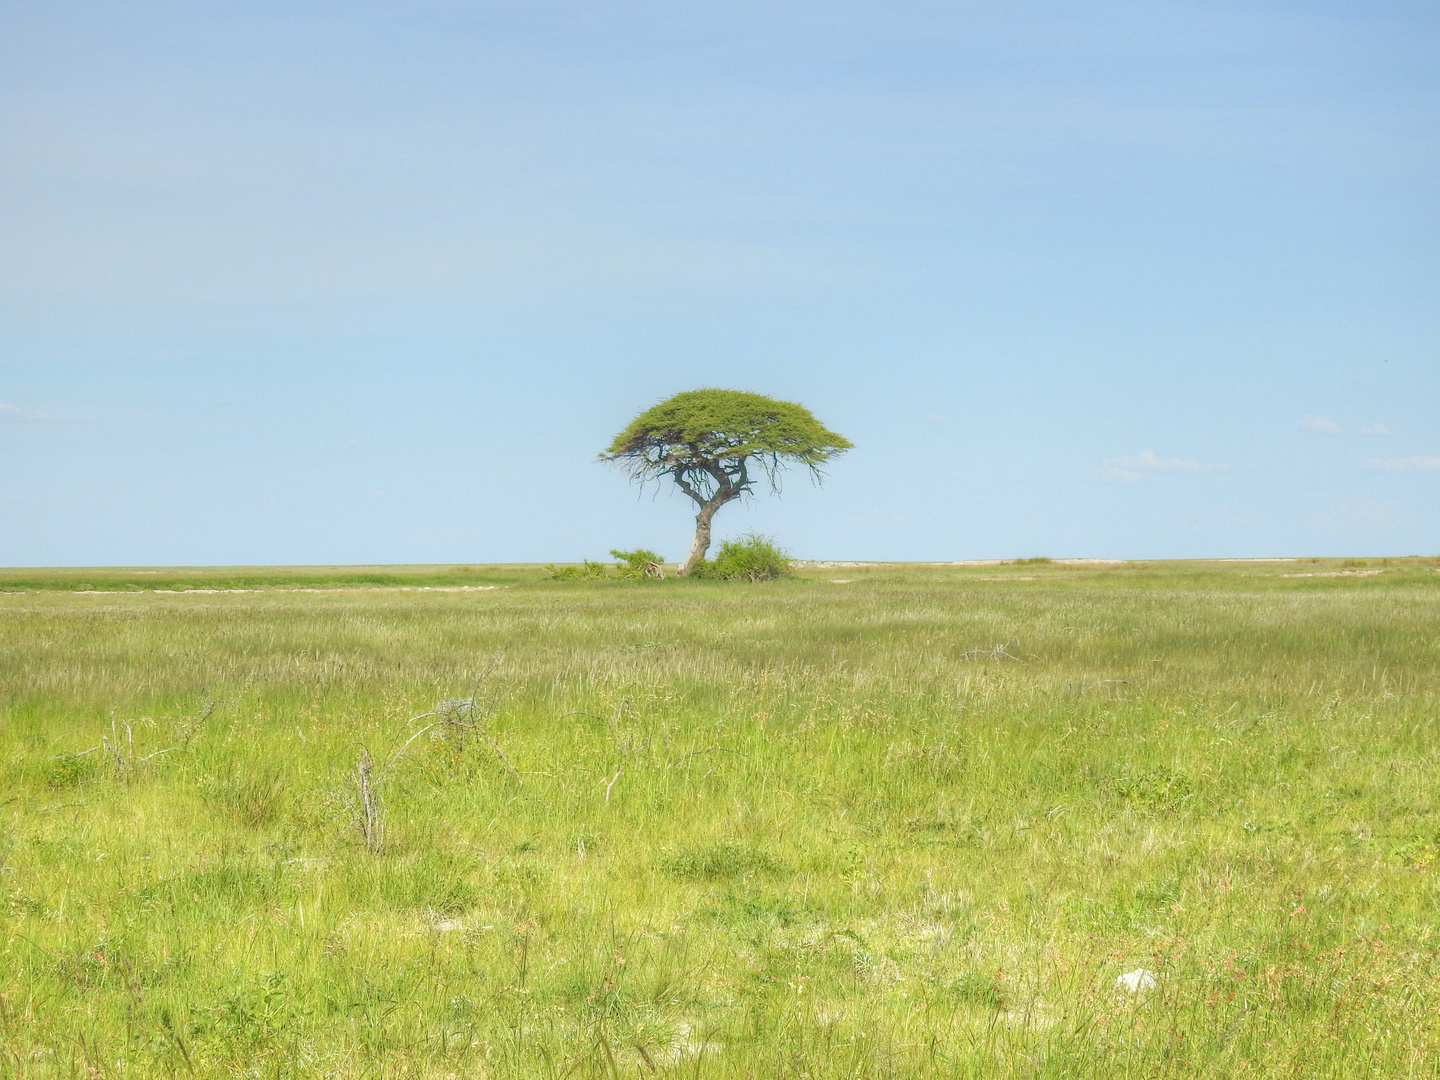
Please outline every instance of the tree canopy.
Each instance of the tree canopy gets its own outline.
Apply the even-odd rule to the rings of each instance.
[[[680,572],[686,575],[708,550],[711,518],[721,505],[749,491],[754,483],[749,467],[753,461],[764,472],[773,489],[779,489],[778,472],[787,463],[803,465],[818,479],[824,464],[853,445],[846,438],[824,427],[805,406],[748,392],[707,388],[679,393],[639,414],[612,442],[600,459],[621,464],[635,480],[643,482],[668,476],[698,505],[696,540]]]
[[[644,480],[666,475],[703,481],[705,476],[715,479],[704,465],[713,463],[738,469],[753,458],[775,484],[779,467],[789,460],[818,472],[825,463],[854,444],[823,426],[805,406],[746,392],[708,388],[680,393],[640,413],[612,442],[601,458],[624,463],[634,478]]]

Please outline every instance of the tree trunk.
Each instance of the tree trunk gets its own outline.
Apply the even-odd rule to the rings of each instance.
[[[705,555],[711,542],[711,522],[715,513],[727,499],[716,497],[704,503],[696,517],[696,530],[689,553],[677,571],[677,576],[682,577],[688,576]]]

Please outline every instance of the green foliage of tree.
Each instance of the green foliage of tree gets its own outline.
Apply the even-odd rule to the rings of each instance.
[[[779,472],[785,464],[803,464],[817,481],[826,462],[853,446],[846,438],[824,427],[805,406],[746,392],[706,388],[681,393],[644,411],[618,434],[600,458],[623,466],[635,481],[643,483],[668,477],[697,504],[696,535],[689,554],[677,572],[686,577],[703,558],[710,545],[712,516],[726,503],[752,491],[756,478],[751,475],[752,465],[765,475],[772,490],[779,491]]]

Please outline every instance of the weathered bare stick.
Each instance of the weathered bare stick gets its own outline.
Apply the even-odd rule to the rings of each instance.
[[[962,659],[972,660],[984,657],[997,660],[1008,659],[1018,662],[1024,663],[1022,658],[1008,651],[1011,646],[1018,648],[1020,639],[1016,638],[1009,643],[997,644],[988,649],[972,649],[962,654]]]
[[[446,722],[437,721],[420,729],[410,736],[392,755],[385,767],[384,773],[388,773],[389,769],[393,766],[406,749],[418,738],[426,732]],[[410,722],[423,718],[423,716],[414,718]]]
[[[383,853],[383,807],[379,801],[378,794],[372,781],[372,762],[368,750],[363,750],[357,769],[357,791],[360,822],[367,850],[376,855]]]
[[[476,732],[485,739],[517,782],[522,782],[520,775],[494,738],[481,726],[454,719],[442,719],[428,725],[415,732],[393,755],[385,767],[385,774],[393,766],[404,751],[421,735],[434,728],[443,726],[464,729]],[[431,713],[412,718],[411,722],[436,714]]]

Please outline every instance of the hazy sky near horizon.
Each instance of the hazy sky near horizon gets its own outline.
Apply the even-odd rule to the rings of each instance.
[[[780,495],[721,510],[718,535],[759,528],[805,558],[925,560],[1028,556],[1145,558],[1440,553],[1440,8],[1430,1],[877,0],[265,2],[7,0],[0,21],[0,565],[388,563],[577,560],[640,544],[680,558],[693,528],[690,503],[670,490],[639,492],[594,457],[637,411],[677,391],[715,384],[801,401],[856,444],[819,488],[793,474]]]

